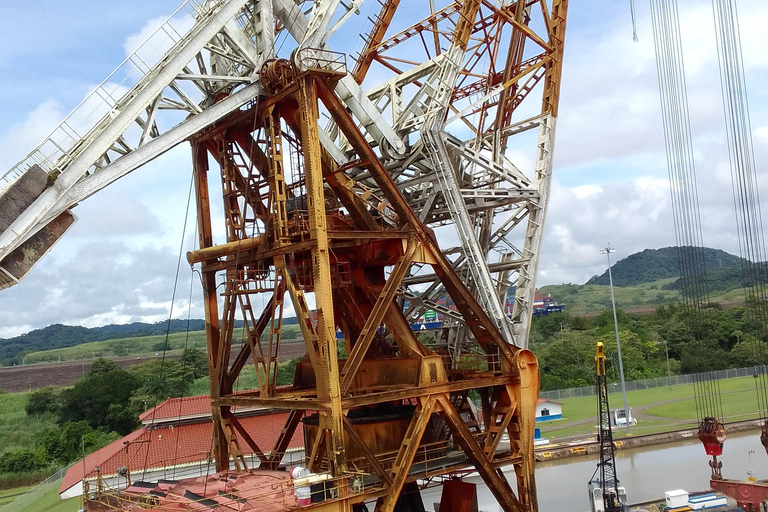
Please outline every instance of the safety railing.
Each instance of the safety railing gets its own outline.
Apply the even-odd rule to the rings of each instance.
[[[79,105],[27,156],[0,177],[0,191],[8,187],[30,167],[36,164],[49,174],[62,169],[70,163],[93,129],[101,124],[106,123],[115,112],[115,108],[123,97],[148,73],[152,70],[171,48],[187,36],[193,27],[197,18],[203,7],[202,0],[187,0],[112,72],[105,80],[91,91]]]
[[[314,71],[329,72],[337,74],[346,75],[347,71],[346,54],[323,49],[307,48],[300,48],[296,56],[296,63],[301,71]]]

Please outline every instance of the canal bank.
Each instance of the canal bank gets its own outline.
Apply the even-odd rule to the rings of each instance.
[[[543,461],[584,456],[598,453],[600,446],[596,439],[591,436],[548,444],[535,449],[535,457],[537,461]],[[625,437],[614,441],[615,449],[620,450],[679,442],[693,439],[697,441],[698,428],[689,428],[665,432]],[[762,425],[762,420],[756,419],[730,423],[725,426],[729,434],[753,430],[759,430]]]

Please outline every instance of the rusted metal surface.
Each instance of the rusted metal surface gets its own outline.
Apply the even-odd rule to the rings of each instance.
[[[334,72],[296,69],[275,60],[267,70],[270,98],[252,107],[248,123],[240,112],[237,120],[196,136],[193,149],[200,249],[189,254],[189,261],[200,265],[205,291],[211,394],[214,412],[214,451],[220,471],[232,460],[242,473],[248,470],[239,448],[245,443],[260,456],[264,468],[275,469],[295,428],[304,428],[307,464],[312,471],[329,474],[331,492],[325,499],[344,511],[356,503],[379,498],[376,510],[393,511],[402,488],[417,479],[475,467],[505,511],[536,511],[532,437],[538,386],[538,366],[531,352],[507,344],[437,244],[433,234],[415,214],[369,144],[333,92]],[[400,302],[403,280],[417,265],[427,265],[442,283],[477,340],[475,352],[468,354],[437,354],[413,334]],[[375,180],[381,196],[372,195],[349,175],[353,166],[336,167],[319,144],[317,124],[321,104],[349,142],[354,161]],[[258,446],[228,410],[235,405],[265,406],[292,410],[281,437],[274,447]],[[283,300],[290,300],[298,320],[307,353],[297,365],[292,387],[276,387],[277,363],[281,343]],[[209,154],[218,163],[224,194],[226,242],[214,246],[207,183]],[[258,389],[232,394],[232,384],[250,361],[257,370]],[[470,389],[481,391],[487,428],[483,432],[466,399]],[[234,322],[238,314],[245,320],[245,341],[231,364]],[[497,470],[502,464],[515,464],[517,494]],[[509,433],[510,449],[502,453],[498,448],[502,433]],[[313,294],[314,311],[309,308],[308,294]],[[459,27],[468,34],[472,26]]]
[[[737,502],[737,506],[742,507],[745,512],[757,512],[764,509],[763,503],[768,501],[768,482],[760,481],[761,482],[740,481],[728,479],[712,479],[710,482],[710,487],[723,493]]]
[[[722,448],[727,436],[725,428],[723,424],[719,422],[717,418],[707,417],[702,420],[699,427],[698,436],[705,448],[707,455],[716,456],[722,455]]]

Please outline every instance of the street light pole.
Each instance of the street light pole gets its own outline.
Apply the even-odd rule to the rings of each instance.
[[[612,305],[615,335],[617,346],[619,366],[620,377],[624,406],[627,430],[627,435],[631,435],[631,427],[630,412],[627,400],[626,389],[621,351],[615,302],[613,287],[610,257],[610,253],[615,252],[615,249],[610,248],[610,242],[607,247],[601,250],[601,254],[606,254],[608,263],[608,267],[610,290]]]

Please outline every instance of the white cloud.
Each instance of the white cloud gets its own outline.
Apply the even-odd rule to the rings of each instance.
[[[617,250],[617,260],[642,249],[673,245],[675,241],[669,193],[652,33],[647,5],[638,8],[640,43],[633,43],[625,4],[600,0],[571,3],[561,95],[552,193],[547,217],[538,284],[569,282],[580,283],[605,270],[605,257],[598,251],[610,241]],[[75,323],[92,326],[116,321],[161,320],[168,314],[191,171],[189,146],[181,146],[85,201],[75,211],[81,220],[19,286],[1,292],[0,337],[56,322]],[[691,0],[679,1],[705,244],[737,253],[735,227],[718,71],[710,6]],[[768,169],[768,98],[760,86],[768,77],[768,52],[764,51],[764,23],[768,15],[768,3],[740,3],[740,17],[747,79],[752,109],[758,169]],[[34,147],[62,119],[62,107],[54,100],[35,101],[15,125],[0,125],[0,163],[8,167]],[[128,55],[161,25],[164,6],[152,12],[154,17],[129,37],[115,41],[111,54]],[[531,169],[535,133],[524,147],[512,147],[509,158],[523,169]],[[189,279],[188,268],[183,264],[181,289],[174,307],[175,315],[186,316]],[[191,303],[193,316],[202,317],[201,293],[197,277]],[[456,245],[455,231],[437,230],[445,245]],[[211,172],[211,198],[218,197],[219,178]],[[185,250],[193,244],[193,219],[187,228]],[[215,217],[221,218],[221,200],[212,200]],[[222,241],[222,222],[215,222],[217,241]],[[768,174],[760,173],[760,184],[768,185]],[[154,56],[168,48],[155,45]],[[29,61],[30,69],[40,64]]]
[[[569,190],[579,199],[585,199],[591,196],[593,196],[602,192],[602,187],[598,185],[583,185],[581,186],[573,187]]]
[[[49,134],[58,124],[64,116],[57,101],[52,99],[47,99],[38,105],[28,113],[24,120],[9,127],[7,131],[0,136],[0,169],[4,172],[21,160]]]

